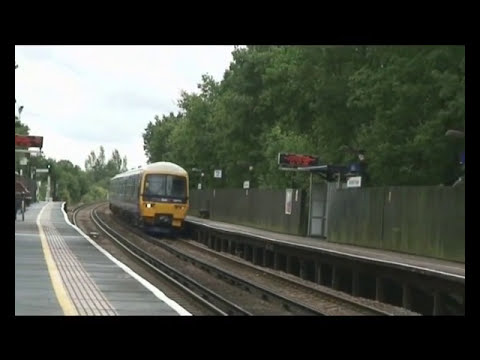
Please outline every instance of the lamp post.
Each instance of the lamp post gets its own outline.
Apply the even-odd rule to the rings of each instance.
[[[18,121],[20,124],[21,120],[21,114],[23,110],[24,106],[23,105],[18,107]],[[20,166],[22,165],[19,162],[19,171],[20,175],[23,175],[23,171]],[[22,158],[22,155],[19,155],[19,159],[21,162]],[[18,67],[16,64],[16,68]],[[16,160],[17,162],[17,158],[16,156]],[[16,103],[16,100],[15,101]]]
[[[47,183],[46,200],[47,201],[52,201],[50,200],[51,196],[51,166],[49,163],[47,166],[48,172]]]
[[[249,167],[249,186],[250,188],[254,187],[252,186],[253,180],[252,182],[253,178],[253,170],[254,168],[251,164]]]
[[[196,172],[200,173],[200,184],[199,182],[200,187],[199,190],[203,188],[203,183],[204,173],[202,169],[196,168],[192,168],[193,173],[194,172]]]
[[[446,131],[445,136],[447,137],[459,139],[465,139],[465,132],[463,131],[452,129],[450,129]],[[452,185],[454,187],[459,184],[461,184],[465,182],[465,152],[463,151],[461,155],[461,161],[460,159],[461,168],[463,172],[463,175],[459,177],[456,182]]]

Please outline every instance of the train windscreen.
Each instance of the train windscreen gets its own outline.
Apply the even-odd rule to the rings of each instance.
[[[186,201],[187,191],[186,178],[178,176],[154,174],[149,174],[151,175],[147,175],[145,182],[144,195],[145,200],[159,200],[156,198],[161,198],[171,200],[175,202],[180,201]]]

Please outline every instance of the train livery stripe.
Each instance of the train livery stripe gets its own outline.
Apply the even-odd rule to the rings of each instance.
[[[40,219],[43,212],[51,203],[47,203],[40,211],[37,217],[36,223],[39,230],[40,237],[43,251],[47,266],[51,281],[58,301],[65,315],[71,316],[74,315],[79,315],[64,285],[58,269],[54,260],[51,253],[43,228],[40,222]]]

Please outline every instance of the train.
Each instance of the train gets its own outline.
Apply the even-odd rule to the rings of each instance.
[[[148,232],[178,234],[183,230],[185,218],[189,208],[189,179],[188,172],[180,166],[171,162],[158,162],[121,173],[111,178],[108,193],[109,207],[112,213],[116,216],[124,218],[127,222]]]

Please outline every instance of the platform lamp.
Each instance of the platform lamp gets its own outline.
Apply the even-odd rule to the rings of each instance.
[[[465,132],[463,131],[452,129],[450,129],[446,131],[445,136],[447,137],[459,139],[465,139]],[[460,156],[460,164],[463,172],[465,172],[465,151],[463,151]],[[464,174],[452,185],[455,186],[460,183],[465,181],[465,174]]]
[[[198,172],[200,175],[200,181],[199,186],[200,184],[200,189],[203,189],[203,181],[204,173],[202,169],[197,168],[193,167],[195,168],[192,168],[192,172]]]
[[[51,171],[52,173],[51,164],[47,164],[48,173],[47,182],[47,187],[46,200],[49,201],[52,195],[51,184],[52,184]]]
[[[18,107],[18,120],[20,123],[21,119],[21,114],[24,108],[24,106],[22,105]],[[20,167],[20,164],[19,166],[19,173],[23,173],[23,172]],[[16,98],[15,101],[16,103]]]
[[[253,172],[254,168],[253,165],[250,165],[249,168],[249,186],[250,188],[254,187],[252,186],[253,178]]]
[[[33,197],[33,202],[37,202],[37,195],[36,197],[37,189],[36,172],[36,166],[32,166],[31,169],[31,181],[33,181],[33,185],[32,187],[34,190],[32,195]]]

